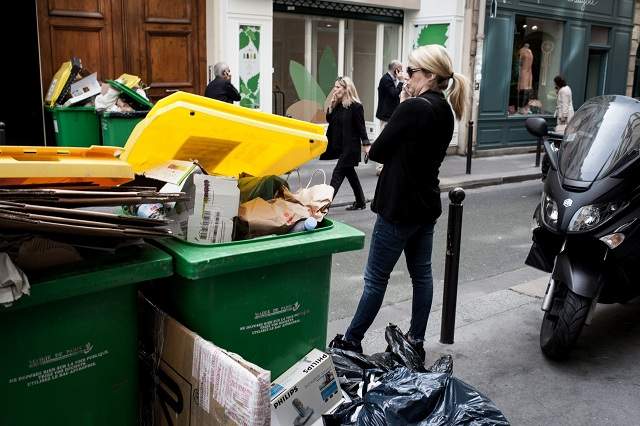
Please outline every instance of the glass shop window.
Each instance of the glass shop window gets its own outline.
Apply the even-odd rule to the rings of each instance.
[[[560,72],[563,26],[562,22],[516,15],[516,25],[514,37],[513,54],[508,105],[508,116],[520,115],[553,114],[555,110],[557,95],[553,80]]]

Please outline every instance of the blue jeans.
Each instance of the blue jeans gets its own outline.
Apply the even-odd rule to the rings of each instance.
[[[373,231],[368,259],[364,275],[364,289],[355,314],[345,335],[345,339],[354,342],[360,342],[371,325],[381,307],[390,275],[402,252],[404,251],[408,269],[413,287],[411,322],[409,334],[414,341],[423,342],[432,302],[433,290],[433,282],[431,264],[431,259],[434,224],[396,224],[385,220],[382,216],[378,215]]]

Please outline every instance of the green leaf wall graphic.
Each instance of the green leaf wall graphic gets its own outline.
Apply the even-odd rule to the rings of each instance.
[[[289,66],[289,72],[297,94],[300,100],[309,100],[317,102],[318,104],[323,105],[326,97],[322,89],[310,73],[305,68],[303,65],[295,61],[291,60]]]
[[[440,45],[445,46],[448,38],[447,35],[449,24],[430,24],[423,26],[417,38],[415,47],[417,47],[432,44],[436,44]]]
[[[326,46],[321,57],[318,69],[318,83],[326,97],[332,89],[337,76],[337,64],[335,55],[331,47]]]

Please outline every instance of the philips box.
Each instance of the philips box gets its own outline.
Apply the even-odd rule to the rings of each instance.
[[[295,426],[310,425],[342,401],[342,397],[333,363],[330,355],[319,350],[314,349],[274,381],[271,387],[271,425],[276,426]]]

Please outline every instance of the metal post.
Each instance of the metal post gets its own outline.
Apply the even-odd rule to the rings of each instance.
[[[440,342],[444,344],[452,344],[454,341],[454,336],[457,294],[459,262],[463,207],[462,202],[465,197],[465,193],[462,188],[458,187],[453,189],[449,192],[449,197],[450,201],[447,234],[447,246],[445,268],[442,314]]]
[[[536,153],[535,167],[539,167],[540,165],[541,150],[542,150],[543,139],[540,136],[537,140]]]
[[[5,122],[0,122],[0,146],[5,145],[6,145]]]
[[[466,153],[466,174],[471,174],[471,163],[472,159],[473,141],[473,133],[474,123],[473,121],[469,121],[468,129],[468,133]]]

